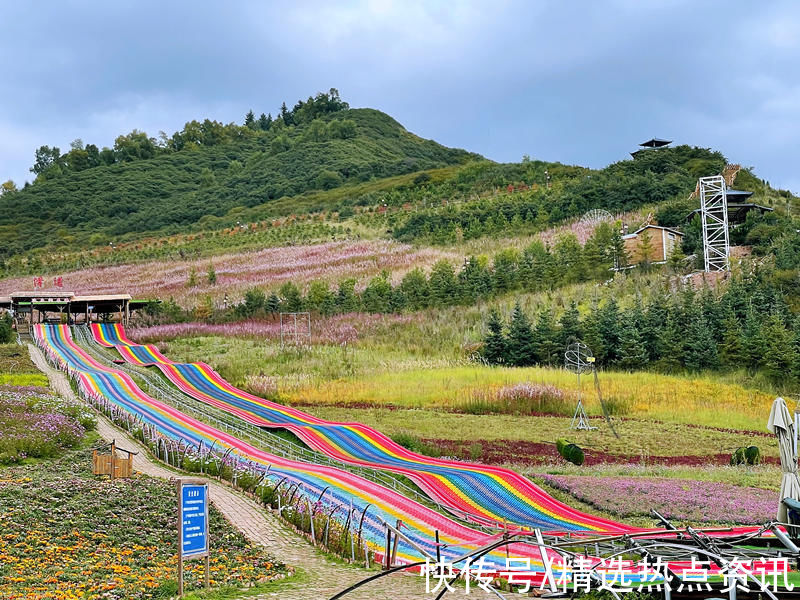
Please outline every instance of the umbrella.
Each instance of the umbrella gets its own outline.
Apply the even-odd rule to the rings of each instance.
[[[781,501],[778,508],[777,519],[781,522],[787,522],[787,510],[782,500],[787,497],[800,501],[800,480],[798,476],[797,455],[793,448],[794,432],[794,422],[783,398],[779,397],[773,402],[767,427],[770,432],[776,434],[779,446],[781,463],[783,473],[780,492]]]

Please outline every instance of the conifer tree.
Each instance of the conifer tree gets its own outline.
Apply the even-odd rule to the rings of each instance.
[[[247,113],[244,122],[244,126],[245,126],[252,129],[255,127],[255,118],[254,113],[251,108]]]
[[[217,276],[212,262],[210,262],[207,272],[207,282],[211,285],[215,285],[217,281]]]
[[[472,304],[478,299],[490,297],[492,291],[492,287],[491,274],[488,269],[486,257],[477,257],[473,255],[466,260],[464,265],[458,276],[459,300],[460,304]]]
[[[569,306],[562,315],[559,321],[560,328],[559,335],[559,345],[565,349],[570,342],[581,340],[582,336],[582,330],[580,320],[580,314],[576,303],[573,299]]]
[[[636,251],[637,258],[639,259],[639,265],[642,270],[646,272],[649,271],[651,264],[651,257],[653,249],[652,237],[649,230],[645,229],[638,237]]]
[[[761,365],[766,349],[763,338],[761,334],[761,321],[757,312],[751,308],[747,311],[744,323],[742,333],[744,349],[744,366],[751,370],[758,369]]]
[[[774,382],[785,382],[790,374],[794,359],[794,342],[792,333],[786,329],[780,316],[772,313],[767,319],[762,328],[765,347],[765,353],[763,359],[763,366],[768,377]]]
[[[442,259],[435,264],[430,274],[429,283],[431,305],[437,307],[442,307],[452,305],[456,303],[458,299],[458,292],[457,283],[453,267],[449,261]]]
[[[699,311],[695,311],[686,328],[683,357],[683,361],[686,368],[692,371],[697,371],[718,367],[718,360],[717,345],[705,319]]]
[[[616,362],[619,356],[620,321],[618,305],[615,299],[611,298],[600,310],[599,328],[603,346],[605,351],[605,358],[608,363]]]
[[[405,306],[412,310],[419,310],[425,308],[429,305],[429,286],[427,278],[421,269],[418,267],[406,273],[402,280],[399,289],[405,297]]]
[[[507,362],[508,344],[507,340],[503,332],[503,322],[499,314],[496,309],[492,309],[489,313],[487,324],[488,332],[484,340],[483,354],[487,361],[492,364],[501,364]]]
[[[657,350],[657,360],[659,368],[665,372],[677,372],[682,366],[684,333],[683,328],[676,316],[670,311],[658,337],[656,346]]]
[[[281,287],[279,291],[281,302],[281,307],[284,312],[298,312],[302,310],[303,306],[303,298],[299,288],[292,282],[286,282]]]
[[[384,271],[372,278],[362,294],[362,301],[366,311],[374,313],[390,313],[391,303],[392,288],[389,282],[389,273]]]
[[[607,356],[606,348],[603,337],[600,324],[601,314],[599,307],[595,304],[592,308],[582,324],[583,334],[583,340],[587,345],[591,351],[598,365],[608,364],[606,360]]]
[[[619,357],[617,364],[622,368],[629,371],[640,369],[646,366],[648,359],[648,353],[639,327],[638,320],[634,314],[631,312],[627,314],[620,332],[620,344]]]
[[[352,278],[348,278],[339,282],[336,300],[336,305],[339,312],[344,313],[355,312],[359,310],[360,306],[360,300],[355,291],[356,280]]]
[[[494,258],[492,273],[492,280],[494,292],[499,295],[516,288],[518,280],[517,278],[518,274],[517,270],[518,266],[518,254],[516,250],[512,249],[506,249],[496,254]]]
[[[722,365],[732,368],[741,368],[746,362],[745,357],[745,353],[742,341],[742,329],[732,310],[728,312],[722,323],[722,337],[720,345],[720,357]]]
[[[267,116],[262,112],[258,120],[258,126],[260,130],[264,131],[268,131],[270,128],[272,123],[272,119],[271,114]]]
[[[281,306],[280,298],[277,294],[273,292],[267,299],[265,305],[266,312],[274,315],[280,312]]]
[[[629,263],[629,258],[621,232],[621,222],[616,222],[611,238],[610,247],[610,253],[612,260],[615,269],[624,269]]]
[[[538,315],[535,326],[533,330],[533,337],[535,352],[535,358],[537,363],[545,365],[549,365],[558,364],[563,354],[554,323],[554,319],[552,311],[548,309],[544,309]]]
[[[530,322],[522,310],[520,304],[516,303],[509,326],[508,343],[508,350],[507,354],[509,363],[516,366],[527,366],[535,363],[537,350]]]

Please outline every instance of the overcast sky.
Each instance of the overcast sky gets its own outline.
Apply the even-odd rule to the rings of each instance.
[[[279,106],[336,86],[353,107],[373,107],[389,113],[414,133],[500,161],[519,161],[522,155],[596,167],[627,157],[638,143],[654,136],[721,150],[730,160],[752,167],[774,185],[800,193],[800,3],[791,1],[534,1],[296,1],[269,2],[207,1],[24,2],[0,0],[0,180],[30,181],[35,148],[46,143],[68,149],[71,139],[111,146],[116,135],[138,128],[155,137],[161,129],[171,134],[189,120],[207,118],[241,122],[247,109],[275,114]]]

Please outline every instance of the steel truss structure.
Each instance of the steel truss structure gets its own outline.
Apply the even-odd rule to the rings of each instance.
[[[729,258],[729,243],[727,197],[726,192],[727,186],[722,175],[700,178],[699,183],[705,272],[712,272],[728,271],[730,267]]]
[[[311,344],[311,324],[309,312],[280,312],[280,332],[281,348],[290,344],[296,346]]]

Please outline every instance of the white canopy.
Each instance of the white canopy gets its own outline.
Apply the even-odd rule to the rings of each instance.
[[[800,479],[798,475],[797,456],[793,447],[794,433],[794,421],[783,398],[777,397],[772,406],[767,426],[768,430],[777,436],[783,473],[780,492],[780,500],[777,515],[778,522],[787,522],[787,510],[782,501],[786,498],[791,498],[800,501]]]

